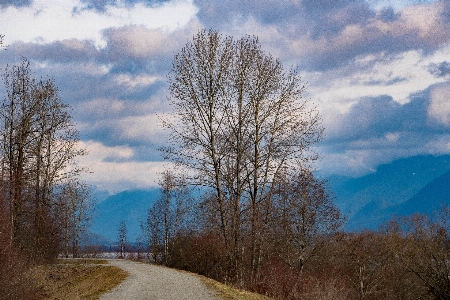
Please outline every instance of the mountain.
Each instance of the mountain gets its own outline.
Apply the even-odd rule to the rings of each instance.
[[[450,155],[434,156],[428,155],[407,158],[394,161],[392,163],[379,166],[376,172],[359,178],[353,178],[333,176],[329,178],[330,188],[334,195],[338,206],[348,220],[344,229],[350,231],[358,231],[364,229],[378,229],[381,224],[389,219],[394,215],[409,215],[415,212],[431,214],[440,207],[440,201],[450,205]],[[127,237],[129,242],[134,243],[141,233],[140,224],[146,220],[148,210],[160,195],[159,188],[145,190],[130,190],[109,197],[97,204],[95,217],[91,228],[92,234],[91,239],[105,246],[117,243],[117,238],[119,225],[122,220],[126,223],[128,232]]]
[[[98,187],[92,187],[90,191],[91,196],[95,201],[97,203],[103,202],[105,200],[110,196],[111,196],[108,191],[99,189]]]
[[[407,201],[393,208],[396,215],[405,216],[410,215],[417,211],[431,215],[439,210],[440,206],[444,204],[450,206],[450,170],[428,184],[415,195]]]
[[[124,220],[127,227],[127,240],[133,244],[141,233],[140,223],[146,221],[148,210],[159,197],[161,191],[157,188],[146,190],[135,190],[125,191],[111,196],[96,205],[93,223],[91,227],[91,231],[94,236],[99,236],[104,239],[97,239],[103,243],[106,240],[117,244],[119,223]]]
[[[80,246],[109,246],[116,245],[118,241],[108,239],[100,235],[90,232],[86,232],[82,237],[80,241]]]
[[[428,212],[421,203],[434,201],[439,193],[445,193],[444,183],[432,185],[434,189],[427,189],[427,193],[421,191],[426,187],[445,174],[450,170],[450,155],[435,156],[428,155],[407,158],[394,161],[392,163],[379,166],[376,172],[359,178],[330,177],[330,187],[336,198],[336,204],[348,218],[345,230],[377,229],[381,223],[391,218],[393,214],[398,214],[407,207],[409,212]],[[411,200],[421,193],[421,200]]]

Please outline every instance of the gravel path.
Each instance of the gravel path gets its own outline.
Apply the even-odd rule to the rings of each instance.
[[[148,264],[140,263],[127,260],[113,259],[108,259],[109,264],[121,268],[130,274],[123,282],[107,293],[101,296],[100,300],[145,300],[149,299],[154,300],[190,300],[194,299],[199,300],[216,300],[220,299],[202,283],[200,279],[192,275],[171,269]]]

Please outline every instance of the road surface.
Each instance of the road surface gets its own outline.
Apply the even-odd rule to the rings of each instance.
[[[130,274],[123,282],[107,293],[101,296],[100,300],[181,300],[219,300],[220,298],[215,295],[213,291],[207,289],[206,287],[198,277],[172,269],[149,264],[142,263],[119,259],[108,259],[109,264],[121,268]]]

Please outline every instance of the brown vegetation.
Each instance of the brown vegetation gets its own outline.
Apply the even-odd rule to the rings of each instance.
[[[96,260],[86,260],[60,260],[55,264],[37,266],[28,273],[29,278],[33,281],[40,290],[40,299],[65,299],[69,300],[82,299],[96,299],[102,294],[114,287],[125,279],[127,275],[125,271],[113,266],[97,265],[106,263],[106,261]]]
[[[25,274],[31,265],[28,258],[22,253],[16,250],[12,243],[10,238],[11,228],[10,219],[6,213],[7,210],[3,208],[4,209],[0,209],[0,288],[0,299],[37,299],[37,288],[26,278]],[[2,199],[0,194],[0,200]],[[0,204],[4,204],[1,201]]]
[[[337,233],[324,237],[325,245],[317,249],[304,266],[292,265],[289,258],[275,250],[262,263],[257,281],[244,280],[240,282],[227,282],[232,286],[252,291],[278,299],[374,299],[447,299],[450,294],[450,255],[448,231],[435,220],[431,220],[425,216],[415,215],[410,217],[394,219],[381,232]],[[226,261],[223,255],[225,250],[220,241],[220,235],[208,234],[194,234],[179,236],[171,245],[169,253],[170,260],[169,266],[197,273],[225,282],[227,267]],[[239,271],[245,274],[250,274],[249,270],[242,267]]]
[[[0,101],[0,267],[0,298],[5,299],[33,299],[37,293],[33,283],[26,280],[25,273],[30,267],[54,261],[62,249],[76,256],[78,252],[78,243],[89,218],[88,191],[86,185],[80,182],[78,176],[81,171],[76,164],[76,157],[84,154],[84,150],[77,148],[78,133],[69,113],[69,107],[58,97],[58,90],[53,80],[35,79],[31,73],[30,63],[25,57],[21,64],[6,68],[3,75],[6,93],[6,97]]]
[[[294,69],[286,71],[280,62],[262,51],[257,37],[246,36],[237,40],[214,31],[201,30],[175,57],[169,79],[171,102],[176,116],[170,120],[164,120],[164,124],[170,131],[171,146],[163,149],[164,153],[185,175],[188,184],[202,187],[201,196],[181,217],[174,205],[188,196],[175,193],[183,184],[162,185],[165,202],[150,210],[147,229],[150,233],[148,241],[155,262],[205,275],[236,287],[243,288],[279,299],[446,299],[450,296],[449,234],[449,212],[444,210],[440,219],[432,220],[422,215],[395,219],[378,232],[342,233],[340,228],[344,220],[327,190],[326,182],[315,177],[310,162],[317,157],[310,149],[322,136],[320,117],[303,97],[305,87]],[[186,219],[190,225],[174,230],[175,221]]]

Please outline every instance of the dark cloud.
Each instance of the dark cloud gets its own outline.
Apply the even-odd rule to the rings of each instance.
[[[25,56],[31,59],[42,61],[49,61],[61,63],[89,61],[98,57],[99,53],[92,42],[88,41],[82,41],[74,39],[69,40],[57,41],[47,44],[41,44],[18,42],[8,45],[8,52],[17,56]]]
[[[230,23],[243,24],[251,17],[264,26],[270,26],[276,29],[276,36],[262,37],[261,41],[276,49],[280,44],[284,44],[290,53],[283,52],[286,57],[301,56],[300,66],[305,69],[320,71],[343,66],[359,56],[380,53],[393,54],[411,50],[422,50],[429,53],[450,42],[450,1],[442,1],[425,4],[419,2],[400,11],[396,11],[391,7],[386,7],[378,11],[371,7],[369,1],[306,0],[299,2],[289,1],[282,4],[272,1],[235,1],[227,0],[221,1],[195,0],[200,9],[198,16],[205,27],[229,32]]]
[[[83,3],[87,4],[87,8],[89,9],[93,9],[101,12],[105,11],[106,7],[109,6],[122,6],[124,5],[128,7],[131,7],[138,3],[144,4],[148,6],[154,6],[171,0],[82,0]]]
[[[164,80],[157,79],[153,82],[149,83],[144,82],[135,84],[136,78],[140,74],[121,74],[91,75],[79,72],[75,73],[63,72],[57,76],[57,82],[65,97],[73,104],[83,103],[95,99],[106,99],[127,101],[131,103],[141,103],[150,99],[154,95],[163,94],[167,86]],[[77,114],[77,118],[84,120],[91,118],[97,118],[96,114],[101,112],[97,111],[89,112],[80,110]],[[132,109],[121,111],[121,114],[133,114],[146,113],[133,110]],[[113,118],[121,115],[106,115],[105,118]]]
[[[183,39],[179,37],[184,34],[177,32],[169,34],[160,29],[148,29],[143,26],[126,26],[119,28],[112,28],[104,31],[103,34],[107,42],[107,47],[102,50],[102,60],[109,63],[114,63],[114,72],[128,72],[137,73],[152,70],[153,72],[157,70],[164,73],[168,72],[174,52],[181,48],[179,44]]]
[[[445,61],[439,64],[431,64],[429,68],[431,74],[435,74],[434,75],[439,77],[443,77],[450,74],[450,62]]]
[[[385,32],[374,26],[363,27],[359,26],[349,30],[354,30],[356,35],[352,36],[351,32],[341,33],[323,43],[305,51],[305,58],[302,62],[302,67],[311,70],[316,70],[321,71],[344,66],[359,56],[381,53],[395,54],[412,50],[425,50],[424,53],[430,53],[442,46],[444,42],[450,42],[450,34],[444,34],[439,39],[431,36],[420,37],[418,33],[418,29],[406,29],[401,32],[393,33]],[[440,32],[438,31],[450,32],[450,26],[446,23],[445,29],[438,25],[433,32]]]
[[[110,74],[141,74],[145,73],[150,74],[165,78],[171,67],[174,56],[184,45],[192,37],[192,33],[189,27],[187,29],[170,32],[160,29],[149,29],[143,26],[137,25],[131,25],[118,28],[111,28],[103,31],[103,36],[107,43],[106,47],[102,49],[99,58],[99,62],[110,65]]]
[[[295,17],[301,10],[301,5],[293,1],[278,2],[269,0],[253,1],[249,0],[243,1],[225,0],[221,1],[199,0],[195,0],[194,2],[200,9],[198,13],[198,19],[209,28],[220,29],[229,25],[231,20],[235,18],[242,18],[246,19],[252,17],[265,24],[270,24],[283,23]]]
[[[430,120],[428,113],[430,102],[431,92],[435,86],[431,86],[426,90],[411,96],[411,101],[405,104],[400,104],[392,100],[391,96],[384,96],[365,98],[361,99],[357,104],[353,105],[347,113],[339,117],[334,126],[326,136],[324,144],[334,151],[343,151],[367,149],[367,150],[385,148],[392,152],[396,153],[413,149],[426,149],[428,143],[434,140],[438,140],[440,136],[448,134],[448,128],[443,124],[439,124]]]
[[[132,148],[134,153],[131,159],[134,161],[158,161],[163,159],[157,149],[166,144],[167,139],[166,132],[157,129],[159,125],[156,117],[148,118],[150,120],[143,121],[138,117],[124,117],[120,118],[114,118],[99,120],[92,119],[87,125],[81,123],[81,140],[93,140],[99,142],[108,147],[126,146]],[[129,127],[135,121],[135,127]],[[147,118],[145,115],[143,118]]]
[[[312,0],[302,1],[302,4],[306,13],[305,15],[310,25],[308,31],[308,35],[314,40],[324,37],[329,38],[338,34],[344,30],[346,26],[353,24],[363,24],[367,23],[367,20],[374,17],[375,13],[365,1],[344,1],[322,0],[316,1]]]
[[[392,7],[385,7],[380,11],[378,15],[380,20],[384,22],[392,22],[398,20],[398,19],[400,15],[399,13],[396,13]]]
[[[325,161],[321,163],[322,171],[351,176],[360,176],[374,171],[379,164],[388,163],[396,159],[425,154],[440,155],[449,153],[450,136],[447,124],[435,121],[429,116],[429,111],[435,89],[442,88],[443,84],[436,84],[423,91],[411,96],[409,102],[405,104],[396,103],[390,96],[384,96],[363,98],[346,113],[338,117],[331,128],[325,128],[325,139],[319,145]]]
[[[389,96],[378,96],[380,97],[366,98],[362,98],[357,104],[353,105],[348,113],[342,116],[342,117],[338,122],[338,131],[328,138],[330,142],[335,141],[351,141],[382,136],[397,127],[395,116],[398,112],[401,106]]]
[[[29,6],[31,4],[32,0],[1,0],[0,3],[0,7],[3,8],[10,6],[21,7],[25,6]]]
[[[324,24],[323,28],[331,23],[336,22],[345,23],[345,20],[340,21],[339,18],[347,18],[347,21],[356,22],[365,20],[370,15],[374,14],[368,10],[368,5],[364,1],[344,0],[337,1],[333,0],[311,0],[278,2],[270,0],[253,1],[249,0],[244,1],[222,0],[224,1],[195,0],[195,4],[199,7],[198,17],[202,23],[209,27],[216,29],[220,29],[230,25],[230,20],[236,19],[241,19],[245,20],[251,17],[263,24],[271,24],[279,26],[284,32],[287,29],[285,25],[301,27],[303,32],[311,25],[318,26]],[[335,17],[336,13],[340,14]]]

